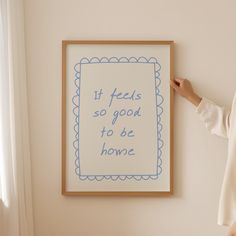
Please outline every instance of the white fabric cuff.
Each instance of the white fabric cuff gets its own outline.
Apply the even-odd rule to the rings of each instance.
[[[214,104],[212,101],[204,97],[202,97],[201,101],[197,107],[196,107],[195,111],[199,114],[200,114],[208,109],[209,109],[209,103],[212,104]]]

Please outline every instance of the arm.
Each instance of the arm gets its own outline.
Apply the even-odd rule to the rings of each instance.
[[[205,124],[206,128],[213,134],[226,138],[228,137],[230,122],[230,111],[222,107],[207,99],[208,98],[201,97],[195,93],[190,82],[186,79],[179,78],[175,78],[175,80],[170,80],[171,87],[173,87],[177,93],[184,97],[193,104],[194,104],[196,108],[196,112],[199,114],[200,118]]]

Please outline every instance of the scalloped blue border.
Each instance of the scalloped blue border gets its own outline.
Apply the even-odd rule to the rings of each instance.
[[[155,57],[151,57],[148,59],[142,56],[138,58],[134,57],[126,58],[128,57],[119,57],[121,58],[113,57],[109,58],[105,57],[100,58],[96,57],[88,58],[85,57],[80,60],[80,62],[74,65],[75,74],[75,78],[74,83],[76,87],[76,94],[72,97],[72,102],[74,106],[73,109],[73,113],[75,116],[75,123],[74,127],[75,135],[75,139],[73,143],[73,146],[75,150],[75,154],[76,158],[75,163],[76,168],[75,169],[75,173],[79,176],[80,180],[88,180],[92,181],[94,180],[98,181],[105,180],[114,180],[112,181],[120,180],[125,181],[123,180],[128,180],[133,179],[138,181],[151,179],[154,180],[158,179],[158,177],[162,172],[162,148],[164,143],[161,137],[161,132],[163,128],[161,121],[161,115],[163,112],[162,104],[164,100],[163,96],[161,95],[159,87],[161,83],[160,74],[161,66]],[[157,142],[158,146],[157,153],[157,171],[155,175],[122,175],[81,175],[80,167],[79,148],[79,124],[80,108],[79,110],[80,104],[80,92],[81,70],[81,65],[86,64],[96,64],[98,63],[147,63],[154,64],[155,84],[156,105],[157,115]],[[79,64],[79,70],[76,69]],[[159,99],[156,98],[159,97]]]

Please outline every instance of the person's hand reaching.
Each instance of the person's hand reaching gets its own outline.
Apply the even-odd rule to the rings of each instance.
[[[189,80],[182,78],[177,77],[173,80],[170,80],[170,84],[172,88],[174,88],[175,91],[183,97],[184,97],[196,106],[198,106],[201,101],[202,98],[200,97],[195,93]]]

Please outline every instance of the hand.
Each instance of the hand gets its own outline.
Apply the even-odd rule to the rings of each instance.
[[[170,83],[171,87],[175,89],[175,91],[183,97],[185,97],[185,98],[196,106],[198,106],[201,101],[202,98],[200,97],[195,93],[189,80],[177,77],[173,80],[170,80]]]
[[[236,220],[231,226],[229,230],[229,234],[227,235],[232,236],[236,236]]]

